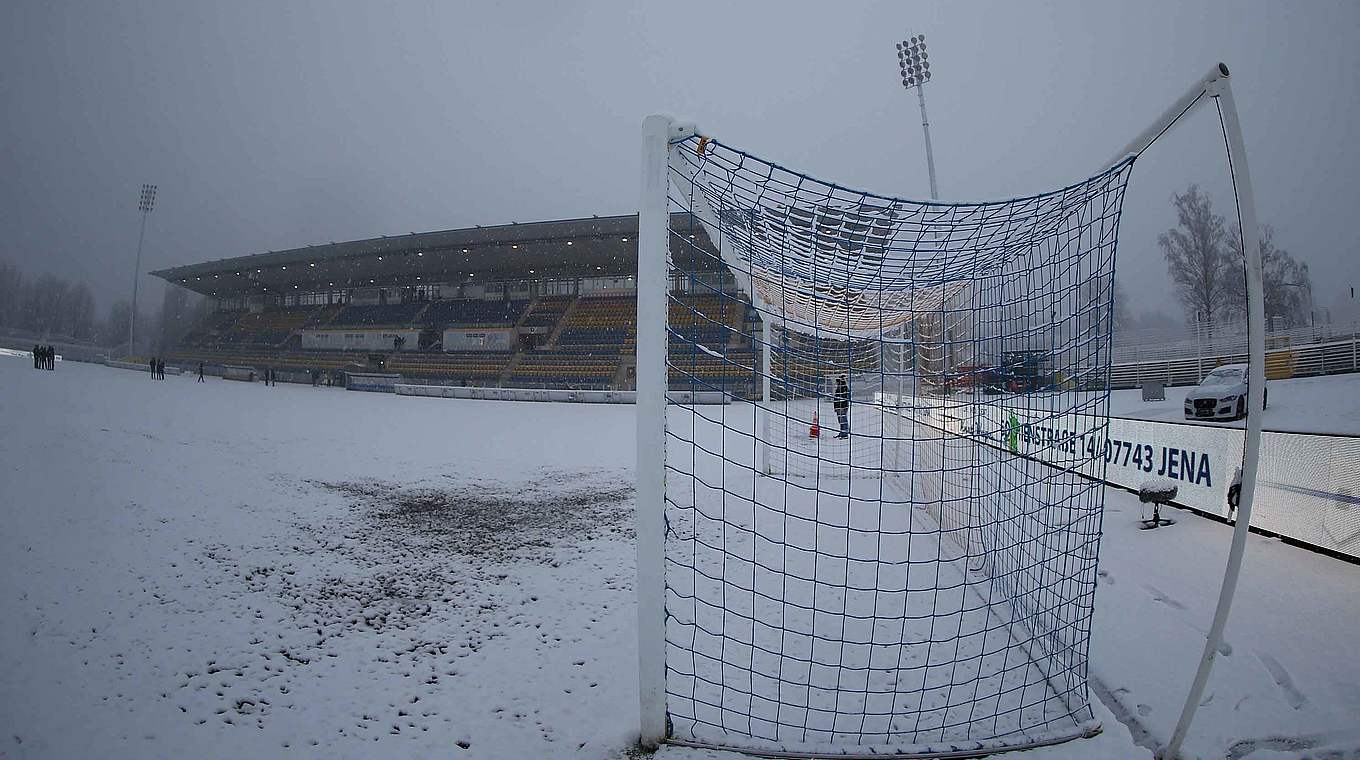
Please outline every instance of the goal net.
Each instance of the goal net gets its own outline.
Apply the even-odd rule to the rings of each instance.
[[[669,277],[665,294],[640,283],[640,315],[654,299],[666,299],[670,399],[664,425],[664,701],[669,741],[771,753],[896,754],[978,753],[1056,742],[1098,731],[1087,694],[1087,662],[1103,492],[1103,460],[1091,451],[1106,426],[1116,232],[1131,159],[1083,182],[1042,195],[996,202],[928,204],[852,191],[770,163],[704,136],[672,139],[668,153]],[[1042,463],[1019,452],[1017,438],[1050,447]]]

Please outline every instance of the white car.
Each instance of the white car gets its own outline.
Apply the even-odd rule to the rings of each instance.
[[[1184,403],[1184,414],[1186,419],[1235,420],[1246,417],[1247,376],[1248,364],[1233,364],[1218,367],[1208,374],[1201,383],[1187,394]],[[1264,399],[1268,404],[1268,387],[1264,394]]]

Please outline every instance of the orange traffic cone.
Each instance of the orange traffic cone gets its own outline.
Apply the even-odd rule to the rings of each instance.
[[[812,423],[810,428],[809,435],[812,438],[818,438],[820,434],[820,430],[818,412],[814,409],[812,417]]]

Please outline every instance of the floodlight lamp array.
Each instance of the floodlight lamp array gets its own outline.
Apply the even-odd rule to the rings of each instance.
[[[139,204],[139,210],[144,214],[148,214],[153,210],[157,189],[157,185],[153,184],[143,184]]]
[[[930,65],[924,35],[916,35],[908,39],[896,44],[901,77],[904,88],[909,89],[930,80],[931,76]]]

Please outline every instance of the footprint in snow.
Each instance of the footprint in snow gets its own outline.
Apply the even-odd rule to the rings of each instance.
[[[1186,610],[1185,605],[1151,585],[1145,585],[1144,588],[1151,594],[1154,601],[1167,605],[1179,610]]]
[[[1308,703],[1308,698],[1295,686],[1289,673],[1279,661],[1269,654],[1258,654],[1257,657],[1265,667],[1284,694],[1287,701],[1293,709],[1298,710]]]

